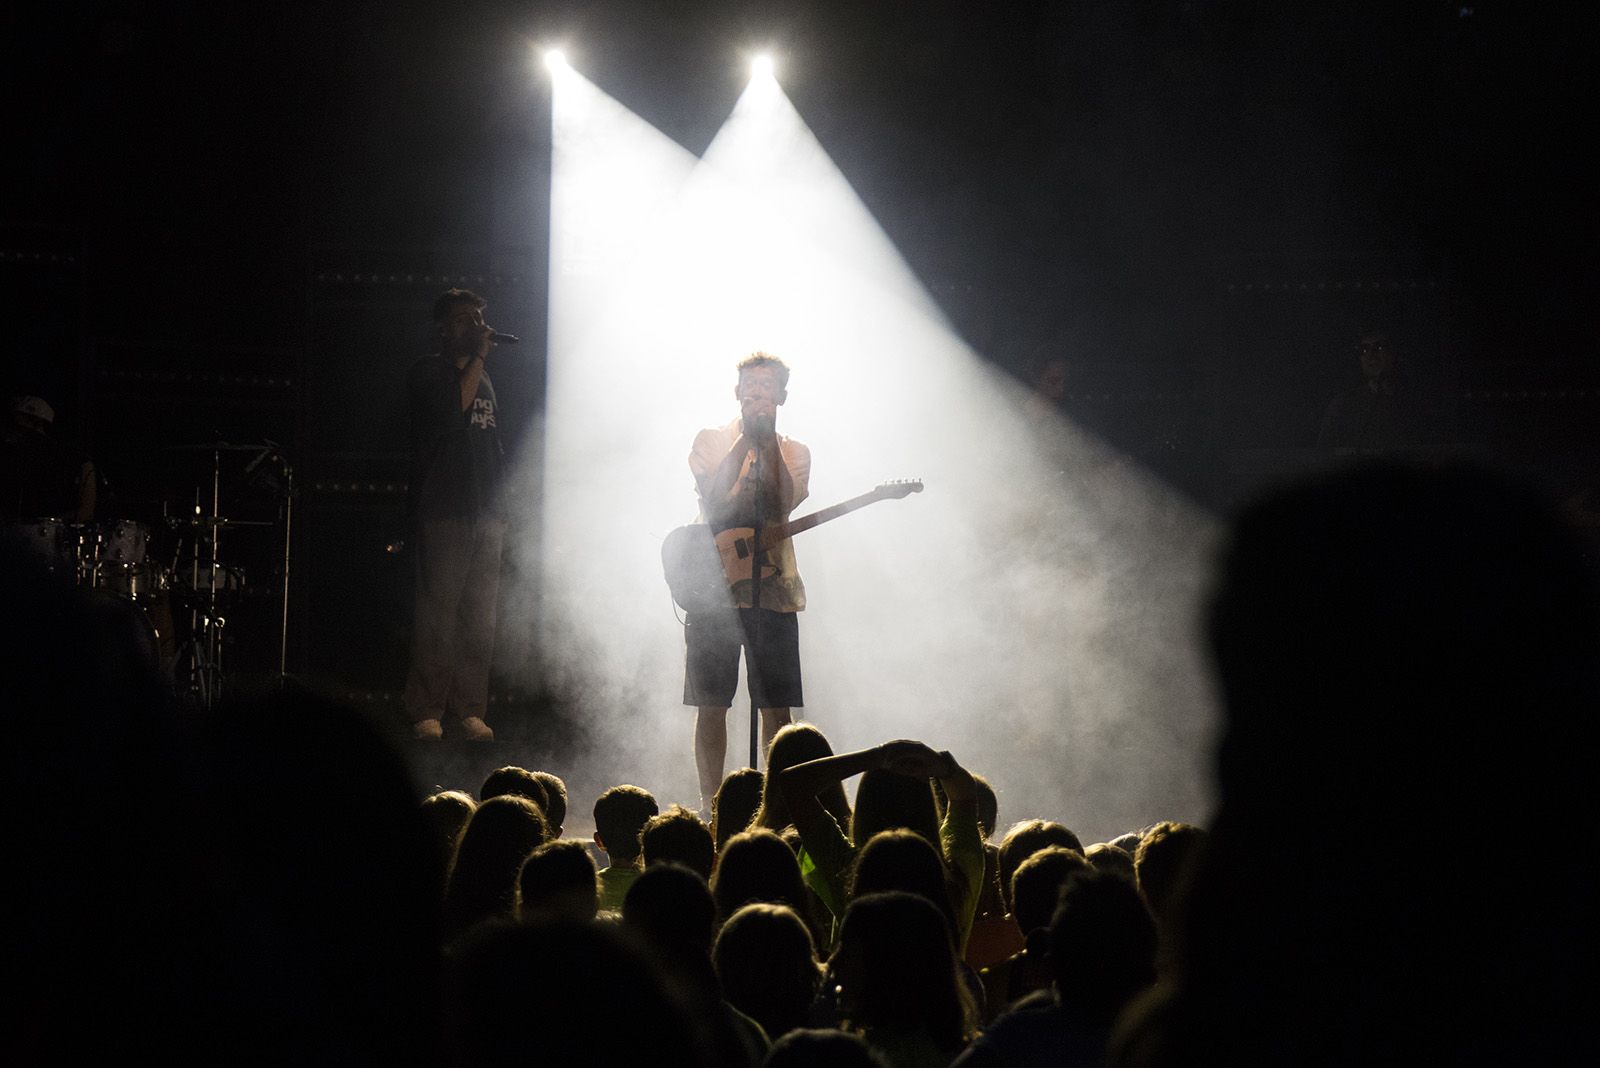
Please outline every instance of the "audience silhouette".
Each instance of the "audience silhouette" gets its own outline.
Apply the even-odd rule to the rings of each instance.
[[[1600,706],[1600,591],[1573,532],[1533,487],[1511,475],[1470,467],[1383,464],[1344,469],[1274,490],[1241,512],[1220,558],[1206,625],[1225,715],[1216,760],[1219,807],[1206,828],[1165,820],[1089,846],[1048,814],[1023,813],[994,848],[997,792],[942,751],[905,739],[838,755],[814,725],[787,725],[768,746],[768,771],[736,770],[717,793],[711,823],[634,785],[607,788],[592,806],[601,871],[587,842],[561,839],[568,789],[555,774],[508,764],[485,778],[478,795],[437,789],[423,801],[384,735],[354,711],[293,687],[196,715],[181,708],[122,622],[7,545],[0,592],[34,624],[16,631],[6,670],[13,733],[5,829],[17,866],[12,971],[27,979],[5,1004],[6,1047],[18,1062],[78,1060],[114,1048],[189,1061],[610,1064],[938,1066],[1374,1062],[1574,1063],[1587,1051],[1593,857],[1581,843],[1543,851],[1535,869],[1494,858],[1587,812],[1591,718]],[[860,774],[853,809],[842,784]]]
[[[1582,990],[1595,942],[1591,849],[1544,853],[1537,869],[1484,857],[1486,843],[1512,847],[1587,810],[1591,792],[1591,721],[1600,704],[1596,586],[1575,537],[1546,500],[1518,478],[1465,466],[1421,467],[1387,464],[1356,468],[1284,488],[1254,503],[1239,516],[1221,566],[1209,627],[1227,717],[1216,764],[1221,803],[1187,892],[1175,906],[1176,964],[1165,990],[1140,1005],[1118,1043],[1121,1064],[1189,1064],[1199,1050],[1231,1063],[1435,1062],[1570,1063],[1591,1045],[1592,1023]],[[1358,836],[1395,843],[1380,850],[1350,848]]]

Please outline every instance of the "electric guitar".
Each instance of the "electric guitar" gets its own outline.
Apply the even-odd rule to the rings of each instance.
[[[708,524],[693,524],[676,528],[663,539],[662,557],[666,580],[674,601],[686,611],[704,611],[733,606],[733,584],[751,581],[758,552],[753,527],[729,528],[713,535]],[[838,518],[878,501],[904,498],[925,488],[919,480],[886,481],[867,493],[794,520],[762,527],[760,552],[764,552],[782,540]],[[764,564],[762,578],[778,572],[774,565]]]

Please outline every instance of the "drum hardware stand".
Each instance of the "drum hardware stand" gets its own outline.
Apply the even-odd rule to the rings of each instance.
[[[245,585],[239,572],[222,564],[221,535],[226,526],[277,526],[277,521],[227,519],[221,514],[222,453],[251,451],[256,454],[242,472],[247,480],[253,475],[268,489],[283,496],[277,513],[283,525],[283,546],[277,682],[280,688],[287,683],[287,646],[294,483],[294,470],[275,441],[265,440],[255,445],[235,445],[219,439],[206,444],[175,446],[185,450],[202,450],[211,453],[210,502],[207,510],[203,489],[196,486],[192,515],[184,518],[166,517],[170,527],[189,527],[195,541],[189,548],[190,636],[178,647],[173,682],[180,695],[188,695],[200,709],[210,710],[222,699],[225,686],[224,651],[227,619],[222,613],[225,589]],[[282,473],[281,483],[268,472],[256,475],[257,469],[269,461]],[[184,551],[181,542],[173,562],[173,574],[181,573]]]
[[[295,494],[294,468],[280,450],[276,442],[265,440],[262,452],[245,467],[244,474],[247,478],[264,462],[271,459],[281,471],[283,478],[283,502],[279,511],[283,527],[283,548],[280,599],[281,604],[277,685],[280,689],[287,685],[287,643],[289,620],[291,556],[293,521],[293,502]]]
[[[196,601],[190,606],[190,630],[188,639],[178,648],[174,681],[180,692],[186,692],[202,709],[211,710],[221,698],[223,689],[222,640],[226,619],[219,614],[217,593],[221,528],[225,522],[220,515],[221,462],[223,450],[235,448],[219,441],[212,448],[211,506],[209,515],[204,513],[200,488],[196,489],[193,517],[190,522],[196,532],[191,552],[190,589]],[[205,584],[201,584],[202,542],[206,545],[205,561],[208,575]]]
[[[275,441],[264,439],[261,450],[244,469],[243,474],[247,480],[264,463],[271,460],[282,474],[282,503],[279,509],[279,516],[283,526],[283,549],[280,591],[279,647],[277,685],[281,689],[287,685],[287,642],[289,622],[291,557],[293,522],[293,502],[295,494],[294,468]],[[261,476],[261,483],[275,491],[279,489],[270,477]]]
[[[215,513],[216,481],[214,476],[214,503],[211,517],[204,514],[197,489],[192,524],[196,532],[191,552],[190,587],[195,600],[190,607],[190,629],[188,638],[179,649],[177,658],[179,677],[175,681],[181,691],[191,696],[202,709],[211,710],[222,696],[222,632],[227,620],[217,612],[218,546],[220,535],[220,523]],[[202,541],[206,547],[205,559],[207,576],[205,583],[201,581]]]

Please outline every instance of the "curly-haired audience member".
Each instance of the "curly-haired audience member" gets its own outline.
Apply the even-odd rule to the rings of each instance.
[[[1017,868],[1011,882],[1013,898],[1012,920],[1024,939],[1024,948],[1007,960],[983,970],[981,976],[985,992],[985,1020],[991,1020],[1029,994],[1048,987],[1053,977],[1044,934],[1054,914],[1061,890],[1069,878],[1092,869],[1087,859],[1072,850],[1059,846],[1051,846],[1034,853]]]
[[[545,785],[535,773],[519,766],[507,765],[492,772],[486,777],[479,790],[479,802],[486,801],[499,796],[518,796],[528,799],[538,806],[542,814],[548,811],[549,799]]]
[[[464,791],[449,790],[432,794],[422,802],[420,809],[430,840],[436,845],[440,862],[440,879],[439,894],[442,899],[445,879],[451,866],[460,836],[477,805],[476,801]]]
[[[523,864],[518,881],[518,914],[522,919],[561,918],[580,920],[594,920],[598,912],[598,874],[586,843],[575,840],[556,840],[538,846]]]
[[[609,912],[619,912],[627,890],[642,868],[640,857],[640,834],[645,824],[659,812],[657,801],[649,791],[635,785],[619,785],[606,790],[593,805],[593,816],[596,828],[593,837],[597,846],[606,853],[609,863],[600,872],[600,909]]]
[[[549,771],[536,770],[531,772],[545,790],[546,802],[543,808],[552,838],[559,838],[563,831],[564,821],[568,806],[568,797],[564,780]]]
[[[684,864],[709,882],[716,858],[714,842],[709,829],[696,813],[679,805],[673,805],[666,811],[648,820],[640,833],[641,856],[646,870],[655,863],[670,862]]]
[[[1108,1038],[1124,1007],[1155,981],[1156,932],[1154,923],[1133,885],[1120,875],[1092,870],[1081,858],[1075,871],[1068,876],[1047,932],[1052,988],[1035,993],[992,1024],[955,1063],[962,1068],[1026,1068],[1105,1064]]]
[[[998,878],[1008,911],[1012,908],[1011,883],[1016,869],[1033,853],[1051,846],[1063,847],[1082,854],[1083,847],[1077,835],[1063,824],[1039,819],[1030,819],[1013,824],[1003,836],[998,852]]]

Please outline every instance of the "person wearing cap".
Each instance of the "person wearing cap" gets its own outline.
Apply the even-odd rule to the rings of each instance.
[[[95,513],[97,480],[93,462],[56,438],[52,432],[55,419],[55,409],[44,399],[31,393],[12,396],[0,448],[0,505],[7,521],[12,523],[47,517],[83,522],[91,520]]]

